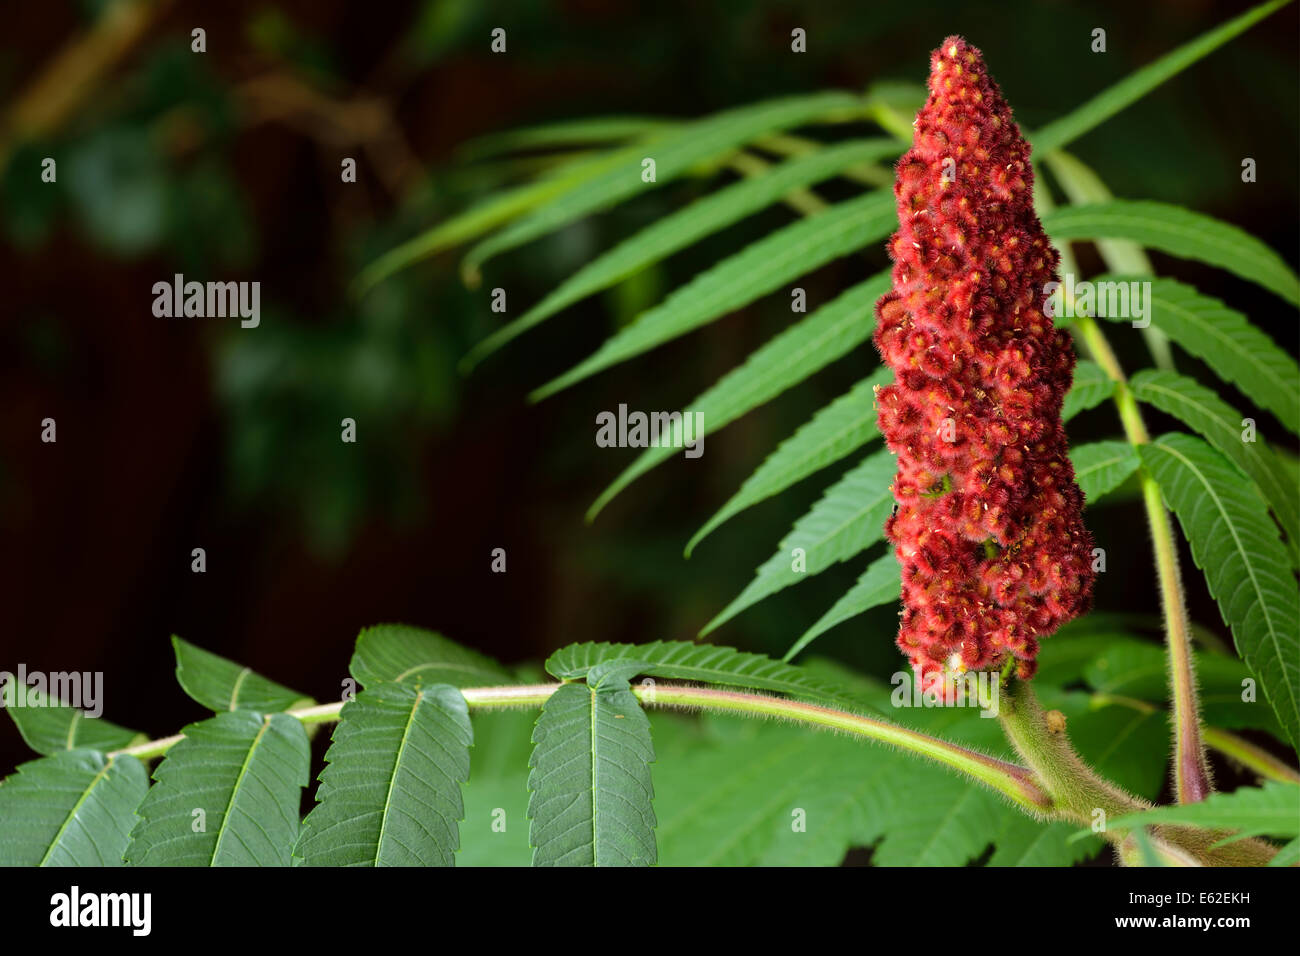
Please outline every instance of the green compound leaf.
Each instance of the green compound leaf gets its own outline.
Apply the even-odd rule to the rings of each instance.
[[[533,866],[649,866],[657,861],[650,764],[655,760],[649,722],[625,680],[612,677],[598,686],[575,683],[563,684],[544,704],[532,737],[536,746],[530,759],[529,792],[530,841],[534,847]]]
[[[364,687],[387,682],[400,682],[418,684],[449,684],[455,687],[516,683],[507,671],[490,658],[457,644],[434,632],[402,624],[382,624],[363,629],[358,638],[349,667],[351,676]]]
[[[635,195],[659,187],[687,173],[694,166],[723,155],[759,136],[833,115],[862,111],[862,99],[849,93],[833,91],[766,101],[723,112],[697,121],[677,125],[641,143],[613,167],[569,185],[567,189],[524,218],[475,246],[466,256],[465,268],[474,273],[491,257],[550,233],[591,213],[606,210]],[[655,160],[655,182],[644,183],[642,162],[646,157]]]
[[[1297,500],[1297,486],[1274,451],[1255,433],[1250,441],[1244,439],[1243,415],[1213,393],[1193,380],[1175,373],[1144,369],[1132,378],[1130,385],[1136,398],[1178,418],[1197,432],[1241,469],[1257,486],[1285,531],[1288,545],[1294,557],[1300,558],[1300,504]]]
[[[185,737],[173,746],[153,773],[155,784],[143,801],[124,856],[132,866],[290,866],[293,846],[299,832],[299,803],[308,779],[310,751],[306,734],[300,721],[284,714],[261,715],[244,709],[220,714],[182,729]]]
[[[742,365],[728,374],[688,406],[686,414],[695,414],[705,430],[714,432],[785,391],[868,340],[874,329],[874,303],[889,287],[889,274],[883,273],[856,285],[758,348]],[[673,422],[670,439],[646,450],[602,493],[587,515],[590,521],[611,499],[638,477],[674,454],[682,454],[684,422]],[[882,380],[888,371],[876,373],[872,381]]]
[[[1173,432],[1140,449],[1141,458],[1159,486],[1166,503],[1177,516],[1190,545],[1194,561],[1205,573],[1208,586],[1233,634],[1237,648],[1261,684],[1293,747],[1300,743],[1300,638],[1297,634],[1300,603],[1288,553],[1282,545],[1262,499],[1253,493],[1244,494],[1239,473],[1223,456],[1198,438]]]
[[[1178,257],[1202,262],[1228,271],[1268,289],[1293,305],[1300,305],[1300,280],[1281,257],[1264,243],[1235,226],[1179,206],[1150,201],[1113,200],[1108,202],[1058,208],[1043,217],[1043,227],[1056,240],[1130,239],[1146,247]]]
[[[1112,491],[1137,470],[1141,462],[1134,447],[1126,441],[1103,441],[1077,446],[1070,451],[1069,456],[1075,470],[1075,479],[1084,494],[1086,503],[1090,506],[1106,494]]]
[[[4,709],[13,720],[25,742],[37,753],[48,755],[67,750],[86,749],[103,752],[124,748],[147,739],[144,735],[100,718],[92,717],[79,709],[61,704],[48,704],[48,695],[31,686],[24,687],[7,678],[0,694]]]
[[[459,822],[464,816],[461,785],[469,776],[472,733],[466,702],[459,690],[447,684],[417,687],[409,684],[383,683],[368,688],[344,707],[326,757],[327,765],[320,777],[317,805],[307,817],[294,855],[306,865],[339,866],[453,866],[459,843]]]
[[[1095,281],[1151,281],[1151,321],[1181,347],[1204,362],[1220,377],[1230,382],[1261,407],[1271,411],[1288,430],[1300,435],[1300,406],[1294,399],[1300,388],[1300,369],[1297,362],[1243,316],[1216,299],[1201,294],[1191,287],[1168,279],[1151,280],[1140,277],[1101,276]],[[1127,322],[1124,318],[1110,317],[1112,321]]]
[[[890,486],[896,470],[896,460],[886,449],[870,455],[833,485],[781,542],[775,554],[756,570],[756,578],[700,632],[702,637],[764,598],[856,555],[883,537],[883,526],[895,503]]]
[[[120,866],[136,811],[148,788],[148,772],[137,758],[123,755],[113,756],[78,748],[19,765],[15,774],[0,784],[0,866]]]
[[[687,558],[701,540],[731,517],[781,492],[805,478],[853,453],[879,435],[874,407],[874,389],[892,381],[892,369],[882,367],[820,411],[776,449],[743,484],[736,494],[692,537],[685,550]]]
[[[264,713],[281,711],[313,703],[311,698],[294,690],[255,674],[252,670],[173,636],[172,640],[177,662],[176,677],[183,690],[194,700],[213,711],[249,710]]]
[[[901,600],[901,572],[895,556],[891,551],[878,558],[869,565],[852,588],[845,594],[807,631],[792,646],[782,659],[789,661],[818,637],[832,628],[875,607]]]
[[[891,139],[849,141],[786,162],[758,177],[741,180],[660,219],[584,266],[525,314],[474,346],[462,365],[470,367],[514,338],[578,301],[611,286],[646,267],[770,205],[789,192],[824,180],[859,162],[870,162],[899,153],[901,144]]]
[[[1042,154],[1066,145],[1144,97],[1149,92],[1223,45],[1286,4],[1290,0],[1273,0],[1257,6],[1188,42],[1133,73],[1067,114],[1055,120],[1032,135],[1031,140],[1035,153]]]
[[[554,652],[545,664],[547,672],[562,680],[583,679],[597,666],[626,661],[637,665],[633,673],[669,679],[742,687],[775,692],[822,703],[861,706],[856,698],[844,689],[807,673],[801,669],[761,655],[742,652],[730,647],[684,642],[658,641],[642,645],[601,643],[585,643],[570,645]]]
[[[600,371],[627,360],[700,327],[763,296],[798,277],[884,238],[897,224],[893,194],[881,190],[836,204],[816,215],[798,220],[756,241],[679,287],[657,306],[641,314],[632,324],[619,331],[581,364],[531,393],[530,399],[537,402]]]
[[[1231,793],[1214,793],[1201,802],[1179,806],[1161,807],[1113,818],[1109,823],[1110,827],[1124,826],[1129,827],[1156,824],[1177,824],[1205,829],[1235,831],[1216,844],[1220,845],[1249,837],[1267,836],[1285,838],[1300,836],[1300,785],[1267,780],[1262,787],[1243,787]]]
[[[1096,363],[1089,360],[1079,360],[1075,369],[1072,387],[1065,397],[1061,414],[1062,421],[1067,421],[1081,412],[1094,407],[1112,396],[1115,389],[1115,384]]]

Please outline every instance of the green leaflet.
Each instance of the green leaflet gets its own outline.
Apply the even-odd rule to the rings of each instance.
[[[1065,396],[1061,413],[1062,421],[1068,421],[1073,417],[1083,411],[1094,407],[1113,395],[1115,384],[1096,363],[1089,360],[1079,360],[1076,365],[1072,387]]]
[[[1136,398],[1149,403],[1178,418],[1196,431],[1240,468],[1257,486],[1285,531],[1293,557],[1300,558],[1300,506],[1297,502],[1297,486],[1274,451],[1256,434],[1251,442],[1244,440],[1243,416],[1212,392],[1187,377],[1168,372],[1144,370],[1132,377],[1130,385]]]
[[[15,774],[0,784],[0,866],[120,866],[136,811],[148,788],[148,774],[140,760],[130,756],[111,757],[86,749],[76,749],[20,764]]]
[[[689,559],[696,545],[713,530],[740,512],[777,494],[814,473],[853,453],[879,435],[874,405],[874,389],[893,380],[891,369],[883,366],[820,411],[778,446],[717,513],[692,537],[684,552]]]
[[[1058,208],[1044,217],[1043,228],[1056,239],[1080,239],[1091,240],[1107,238],[1131,239],[1148,248],[1222,268],[1268,289],[1293,305],[1300,305],[1300,280],[1280,256],[1262,242],[1235,226],[1179,206],[1151,201],[1112,200],[1108,202]]]
[[[139,807],[138,820],[124,854],[131,865],[160,866],[290,866],[292,849],[299,832],[299,806],[301,791],[308,783],[309,745],[301,722],[284,714],[263,715],[236,709],[183,728],[184,737],[169,750],[152,775],[156,782]]]
[[[1293,747],[1300,743],[1300,636],[1296,635],[1300,614],[1300,602],[1287,553],[1260,497],[1244,493],[1238,472],[1227,460],[1199,439],[1175,432],[1139,449],[1144,464],[1159,485],[1166,504],[1177,514],[1197,565],[1204,571],[1209,588],[1231,630],[1239,652],[1260,682]]]
[[[1070,451],[1069,456],[1075,470],[1075,480],[1084,493],[1086,503],[1091,506],[1095,501],[1116,488],[1140,466],[1140,460],[1134,447],[1126,441],[1104,441],[1077,446]]]
[[[460,785],[469,776],[472,732],[465,698],[456,688],[442,683],[417,687],[409,684],[382,683],[369,687],[343,708],[320,778],[317,805],[306,818],[294,855],[302,858],[303,865],[340,866],[453,866],[464,812]]]
[[[563,146],[582,145],[597,145],[639,137],[673,125],[679,121],[657,117],[635,116],[604,116],[561,121],[542,125],[516,129],[480,137],[471,141],[458,151],[466,160],[477,160],[523,150],[551,149]]]
[[[789,649],[783,659],[790,660],[819,636],[834,627],[875,607],[900,600],[901,594],[900,569],[896,558],[892,550],[870,563],[854,586],[846,593],[808,630]]]
[[[774,203],[791,190],[819,182],[858,162],[871,161],[900,152],[901,144],[890,138],[852,141],[831,146],[781,164],[765,174],[736,182],[660,219],[596,258],[570,277],[525,314],[480,342],[466,357],[461,367],[469,368],[511,340],[577,301],[611,286],[642,269]]]
[[[536,402],[611,366],[624,361],[689,332],[747,304],[814,269],[884,238],[897,224],[893,197],[887,190],[880,190],[837,204],[816,215],[792,223],[756,241],[679,287],[657,306],[645,312],[603,344],[596,352],[573,369],[534,391],[529,397]]]
[[[17,693],[17,686],[6,683],[4,687],[4,709],[13,720],[25,742],[37,753],[48,755],[67,750],[84,749],[105,752],[122,748],[146,739],[144,735],[100,718],[90,717],[79,709],[63,705],[45,705],[48,696],[29,686],[25,690],[25,704],[17,707],[11,697]]]
[[[871,337],[874,329],[874,303],[889,287],[889,274],[882,273],[852,287],[804,319],[775,336],[749,356],[744,364],[731,372],[686,407],[686,414],[698,414],[705,430],[716,431],[852,351]],[[644,451],[601,495],[587,513],[590,521],[612,498],[642,474],[673,455],[683,453],[683,421],[672,425],[671,439]],[[877,372],[872,381],[882,380],[887,371]],[[870,404],[866,416],[875,419]]]
[[[883,526],[894,505],[891,484],[896,468],[895,459],[886,449],[870,455],[832,486],[781,542],[775,554],[756,570],[756,577],[741,594],[701,630],[703,636],[767,596],[821,572],[837,562],[849,559],[883,537]]]
[[[364,628],[358,637],[349,668],[351,676],[364,687],[385,682],[401,682],[419,685],[449,684],[455,687],[517,683],[504,668],[489,658],[453,642],[434,632],[402,624],[385,624]]]
[[[580,683],[564,683],[544,704],[533,733],[534,750],[530,759],[528,814],[534,866],[647,866],[656,863],[654,793],[649,766],[655,759],[649,722],[625,680],[615,676],[595,687]]]
[[[1159,327],[1181,347],[1202,360],[1222,378],[1230,382],[1261,407],[1271,411],[1288,430],[1300,435],[1300,411],[1294,398],[1300,389],[1300,366],[1242,314],[1227,307],[1218,300],[1201,294],[1191,287],[1168,279],[1151,280],[1147,277],[1100,276],[1096,281],[1151,281],[1151,323]],[[1112,321],[1125,322],[1129,320],[1111,317]]]
[[[636,665],[633,673],[665,678],[742,687],[775,692],[817,702],[860,709],[861,701],[843,688],[809,674],[804,670],[761,655],[741,652],[729,647],[697,643],[658,641],[642,645],[602,643],[583,643],[570,645],[554,652],[546,662],[546,671],[563,681],[583,679],[597,666],[625,662]]]
[[[181,688],[194,700],[213,711],[253,710],[261,713],[282,711],[312,703],[312,698],[260,676],[249,669],[173,636],[172,641],[177,662],[176,675]]]
[[[1108,822],[1110,827],[1129,827],[1156,824],[1176,824],[1214,830],[1228,830],[1236,832],[1219,841],[1218,845],[1249,837],[1266,836],[1292,838],[1300,835],[1300,786],[1268,780],[1262,787],[1243,787],[1231,793],[1214,793],[1201,802],[1178,806],[1160,807],[1115,818]]]
[[[386,278],[418,261],[465,242],[521,215],[579,185],[595,174],[631,160],[632,152],[625,150],[609,152],[563,165],[544,178],[492,196],[385,253],[363,269],[354,282],[354,294],[360,296]]]
[[[1274,0],[1257,6],[1188,42],[1140,69],[1064,116],[1048,124],[1030,137],[1035,153],[1042,154],[1066,145],[1140,99],[1153,89],[1226,43],[1286,4],[1290,0]]]
[[[832,115],[859,112],[864,108],[860,97],[844,92],[833,91],[753,103],[692,122],[676,125],[626,151],[619,164],[574,183],[531,214],[472,248],[465,258],[465,269],[476,272],[489,258],[530,241],[595,212],[605,210],[638,193],[659,187],[686,173],[692,166],[725,154],[760,135],[800,125]],[[644,183],[642,159],[655,160],[655,181]]]

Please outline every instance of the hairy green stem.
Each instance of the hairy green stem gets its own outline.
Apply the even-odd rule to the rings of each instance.
[[[632,686],[633,693],[646,705],[708,710],[760,717],[776,717],[817,728],[834,730],[891,745],[937,762],[962,773],[1003,794],[1026,811],[1039,816],[1052,811],[1052,803],[1027,769],[936,738],[883,721],[839,710],[756,693],[659,683]],[[471,712],[542,705],[561,685],[557,684],[513,685],[461,689]],[[337,720],[346,701],[285,711],[308,726]],[[144,759],[157,758],[182,739],[184,735],[174,735],[114,751],[110,756],[129,755]]]
[[[1191,640],[1191,631],[1184,598],[1175,539],[1169,513],[1164,507],[1158,486],[1144,466],[1137,472],[1152,537],[1166,631],[1171,691],[1173,702],[1175,793],[1179,803],[1199,802],[1213,790],[1201,734],[1200,713]],[[1116,386],[1114,398],[1126,436],[1132,445],[1139,446],[1151,442],[1136,401],[1113,351],[1095,320],[1085,316],[1076,319],[1075,328],[1086,347]]]
[[[1120,861],[1126,865],[1138,862],[1130,827],[1112,831],[1108,824],[1113,818],[1150,808],[1151,804],[1136,797],[1100,776],[1077,755],[1061,722],[1051,722],[1028,682],[1015,680],[999,706],[999,716],[1008,737],[1055,804],[1055,817],[1093,827],[1116,846]],[[1227,833],[1176,826],[1154,825],[1153,845],[1164,862],[1184,865],[1265,866],[1277,850],[1262,840],[1243,839],[1221,846],[1213,846]]]

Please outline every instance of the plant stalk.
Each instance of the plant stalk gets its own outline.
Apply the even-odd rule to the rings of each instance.
[[[1137,473],[1151,531],[1166,632],[1171,692],[1173,704],[1175,793],[1178,803],[1198,802],[1214,791],[1201,734],[1200,713],[1191,640],[1191,630],[1186,610],[1175,539],[1169,513],[1164,507],[1158,486],[1144,466]],[[1116,386],[1114,398],[1127,439],[1135,447],[1151,442],[1136,400],[1115,355],[1095,319],[1084,316],[1076,319],[1075,328],[1086,347]]]
[[[961,772],[1005,796],[1027,812],[1040,817],[1052,811],[1054,805],[1027,769],[943,740],[879,720],[839,710],[767,695],[672,684],[658,683],[650,686],[633,685],[632,691],[644,705],[706,710],[760,717],[777,717],[815,728],[836,730],[889,745],[927,758]],[[558,684],[514,685],[460,689],[471,711],[540,706],[562,685]],[[337,721],[346,701],[288,710],[287,714],[308,725]],[[130,755],[142,759],[158,758],[185,736],[178,734],[113,751],[110,756]]]

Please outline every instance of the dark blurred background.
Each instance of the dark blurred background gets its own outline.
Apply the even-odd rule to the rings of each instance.
[[[739,591],[791,524],[850,461],[727,523],[685,561],[681,546],[781,439],[879,362],[869,346],[715,436],[698,462],[676,457],[627,490],[589,527],[583,511],[635,453],[594,446],[594,414],[619,406],[667,410],[690,400],[791,320],[780,295],[532,407],[525,393],[576,363],[616,326],[727,253],[791,218],[777,207],[572,308],[462,378],[454,363],[502,319],[488,309],[490,288],[505,286],[515,316],[602,249],[708,188],[704,182],[677,183],[490,262],[481,288],[466,290],[448,253],[401,273],[358,302],[347,291],[362,265],[527,171],[527,163],[465,162],[462,146],[482,134],[601,113],[690,117],[772,96],[891,80],[923,83],[931,49],[953,32],[979,45],[1023,126],[1036,127],[1249,5],[1207,0],[830,4],[766,2],[625,4],[608,0],[212,3],[50,0],[6,6],[0,49],[0,267],[6,284],[0,315],[0,669],[104,671],[107,718],[161,736],[202,715],[172,681],[173,632],[323,700],[336,699],[357,630],[387,620],[427,626],[510,663],[535,660],[569,641],[689,639]],[[1120,196],[1177,202],[1244,227],[1297,264],[1297,9],[1289,6],[1072,146]],[[710,636],[718,642],[780,654],[857,578],[866,556],[772,597]],[[1099,610],[1158,614],[1141,506],[1122,497],[1088,516],[1110,565],[1097,594]],[[261,281],[262,326],[244,331],[232,320],[154,318],[152,285],[178,271],[190,278]],[[1156,256],[1157,267],[1239,307],[1294,352],[1297,319],[1277,298],[1222,272]],[[898,669],[893,610],[885,607],[823,636],[818,650],[883,675]],[[803,283],[813,304],[887,264],[883,249],[831,264]],[[1114,414],[1103,406],[1071,424],[1075,441],[1118,435]],[[1193,618],[1227,636],[1201,580],[1189,573]],[[0,772],[26,756],[8,721],[0,731]],[[1147,361],[1139,337],[1115,333],[1114,342],[1130,369]],[[58,185],[39,182],[43,157],[57,158]],[[358,183],[339,182],[343,156],[357,158]],[[341,418],[357,419],[357,444],[339,441]],[[807,30],[808,53],[790,54],[792,28]],[[57,419],[57,444],[40,443],[42,418]],[[508,53],[491,54],[489,33],[506,28]],[[1244,156],[1258,160],[1258,183],[1240,182]],[[491,550],[507,549],[507,574],[491,573]],[[1094,27],[1107,30],[1107,53],[1089,52]],[[192,28],[206,29],[207,53],[190,52]],[[190,572],[194,547],[206,549],[207,573]],[[1277,440],[1279,426],[1258,414],[1264,436]],[[1182,354],[1179,369],[1214,382]]]

